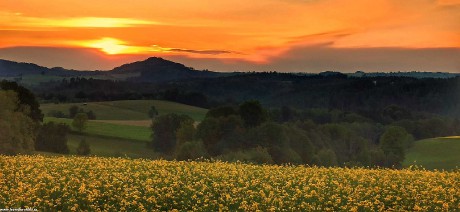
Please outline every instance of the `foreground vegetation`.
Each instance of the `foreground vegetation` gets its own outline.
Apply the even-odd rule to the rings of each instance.
[[[430,211],[454,211],[460,209],[459,190],[460,171],[447,172],[416,170],[325,168],[298,166],[255,165],[215,162],[179,162],[159,160],[154,161],[135,159],[83,157],[0,156],[0,187],[4,188],[0,193],[0,208],[33,208],[43,211],[95,211],[99,210],[118,211],[192,210],[196,211],[241,210],[253,211],[257,210],[268,211],[282,210],[297,211],[375,211],[380,210],[413,211],[417,210]]]

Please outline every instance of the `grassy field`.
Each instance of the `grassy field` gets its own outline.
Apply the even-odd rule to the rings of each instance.
[[[93,135],[83,135],[72,133],[68,135],[68,141],[67,143],[70,151],[68,155],[56,153],[37,151],[33,153],[37,155],[48,156],[66,156],[77,155],[76,150],[80,142],[84,139],[90,146],[91,151],[90,155],[105,157],[118,157],[141,158],[147,158],[154,159],[158,158],[158,154],[153,151],[152,149],[146,148],[146,142],[142,141],[138,141],[115,138],[95,136]]]
[[[106,123],[113,124],[121,125],[136,126],[146,127],[150,127],[152,123],[152,120],[148,119],[149,120],[91,120],[94,122]]]
[[[90,146],[91,151],[91,155],[94,155],[108,157],[124,157],[126,156],[130,158],[156,158],[156,155],[152,149],[146,148],[146,142],[129,140],[124,139],[110,138],[101,137],[95,136],[87,136],[75,134],[69,134],[68,146],[70,150],[70,154],[76,155],[76,149],[83,138]]]
[[[89,121],[86,128],[83,133],[90,135],[110,137],[133,140],[146,141],[150,141],[151,139],[152,130],[148,127],[143,126],[121,125],[120,124],[108,123],[93,121]],[[70,126],[73,120],[69,119],[61,118],[45,117],[44,122],[48,122],[53,121],[59,123],[64,123]]]
[[[436,138],[421,140],[415,142],[413,147],[407,152],[405,162],[404,160],[403,166],[407,167],[411,165],[420,165],[428,169],[455,169],[456,167],[460,167],[460,138],[453,137],[451,138]]]
[[[349,168],[325,168],[298,166],[252,165],[237,163],[207,162],[183,162],[159,160],[89,157],[0,156],[0,186],[5,189],[0,190],[0,208],[31,208],[41,211],[420,211],[460,211],[460,190],[458,186],[459,172],[442,172],[438,171]]]
[[[97,119],[104,120],[145,120],[149,119],[148,112],[151,106],[155,106],[161,116],[163,114],[174,113],[187,115],[198,121],[203,120],[207,110],[202,108],[172,102],[156,100],[124,100],[120,101],[94,102],[88,102],[85,106],[81,103],[52,104],[42,104],[40,108],[45,115],[51,111],[60,111],[68,115],[68,109],[74,105],[81,107],[86,111],[92,110],[96,115]]]

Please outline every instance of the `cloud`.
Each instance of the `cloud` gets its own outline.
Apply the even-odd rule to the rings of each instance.
[[[460,48],[394,48],[390,47],[382,48],[333,48],[329,43],[310,46],[299,46],[279,55],[269,58],[267,63],[255,63],[239,59],[225,59],[205,58],[199,59],[180,56],[169,56],[168,58],[199,69],[206,69],[220,71],[267,71],[290,72],[303,72],[316,73],[324,71],[330,71],[353,72],[360,70],[367,72],[386,72],[409,71],[446,72],[460,72]]]
[[[12,13],[0,12],[0,20],[9,20],[7,21],[3,21],[0,25],[2,28],[7,29],[40,28],[58,28],[62,27],[67,28],[121,28],[134,27],[144,25],[157,25],[162,24],[159,22],[128,18],[100,17],[87,17],[57,18],[53,18],[33,17],[25,16],[20,13]]]
[[[227,54],[231,53],[235,53],[237,52],[222,50],[200,50],[184,49],[176,48],[172,48],[168,50],[174,52],[185,52],[199,54],[212,55]]]

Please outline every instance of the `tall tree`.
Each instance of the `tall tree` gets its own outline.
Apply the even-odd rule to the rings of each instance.
[[[259,126],[259,125],[265,121],[267,117],[266,116],[265,112],[262,107],[259,101],[248,101],[239,106],[239,111],[240,115],[242,118],[244,122],[246,127],[251,128]]]
[[[185,121],[182,121],[179,128],[176,133],[177,145],[180,145],[186,142],[190,142],[194,140],[195,135],[196,131],[193,120],[189,120]]]
[[[15,82],[12,82],[4,80],[0,82],[0,89],[5,90],[11,90],[15,92],[19,101],[17,105],[17,108],[15,108],[15,111],[19,111],[23,107],[27,106],[30,111],[27,115],[28,116],[35,122],[42,122],[43,120],[43,114],[41,110],[40,111],[40,106],[37,100],[32,92],[24,87],[19,85]]]
[[[394,166],[399,167],[404,159],[405,157],[405,147],[409,146],[408,143],[412,142],[413,138],[404,128],[395,126],[389,126],[386,130],[380,137],[380,147],[389,160],[387,166]]]
[[[233,107],[229,106],[221,106],[219,107],[213,108],[209,110],[206,114],[207,119],[209,117],[219,118],[217,117],[226,117],[232,115],[238,115],[238,113]]]
[[[70,129],[68,125],[60,123],[48,122],[41,127],[36,140],[35,145],[35,149],[39,151],[43,151],[67,154],[69,153],[69,149],[67,145],[67,136]]]
[[[168,153],[172,153],[176,146],[176,135],[177,131],[180,127],[182,122],[193,122],[193,119],[185,115],[169,114],[161,115],[152,120],[152,124],[151,126],[153,133],[152,140],[149,144],[155,151],[168,154]]]
[[[77,113],[74,118],[72,124],[72,126],[78,130],[81,133],[86,127],[88,119],[88,117],[86,113]]]
[[[20,101],[14,91],[0,91],[0,154],[14,155],[20,153],[27,153],[34,150],[34,142],[36,135],[37,124],[29,117],[29,110],[17,109],[21,108]]]
[[[78,106],[74,105],[70,107],[69,110],[69,116],[70,118],[74,118],[75,117],[78,112],[79,114],[80,108]]]
[[[76,150],[77,154],[80,155],[89,155],[91,152],[90,145],[87,143],[85,139],[82,139],[79,144],[79,145]]]
[[[159,114],[155,106],[151,106],[150,111],[149,109],[148,115],[151,119],[154,118]]]

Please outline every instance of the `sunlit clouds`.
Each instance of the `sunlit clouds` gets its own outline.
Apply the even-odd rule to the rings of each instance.
[[[22,29],[47,28],[108,28],[129,27],[133,27],[141,25],[160,24],[160,23],[152,21],[140,20],[125,18],[92,17],[63,18],[50,18],[28,17],[25,16],[21,13],[0,13],[0,18],[5,21],[1,22],[2,29]]]
[[[269,66],[273,61],[292,60],[297,64],[312,59],[307,55],[292,55],[291,52],[304,48],[310,49],[318,47],[327,48],[326,52],[343,51],[340,49],[355,49],[384,48],[425,50],[435,48],[460,49],[460,0],[410,0],[406,1],[392,0],[256,0],[252,1],[232,0],[197,0],[192,2],[187,0],[160,1],[154,0],[140,0],[131,2],[103,0],[96,1],[78,0],[58,0],[52,1],[30,0],[0,1],[0,48],[33,47],[44,47],[44,56],[47,48],[95,49],[110,58],[116,55],[129,55],[141,58],[156,56],[179,57],[203,62],[204,67],[208,61],[215,60],[219,62],[210,64],[235,64],[240,71],[241,67],[253,70],[260,65]],[[320,60],[331,65],[332,55],[324,55]],[[299,70],[319,72],[324,70],[303,69]],[[370,67],[356,66],[356,70]],[[80,64],[75,64],[74,68],[78,68]],[[449,60],[448,64],[456,63]],[[11,55],[8,59],[14,59]]]

